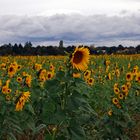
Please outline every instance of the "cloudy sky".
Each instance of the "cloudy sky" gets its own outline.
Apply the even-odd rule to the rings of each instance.
[[[78,44],[82,43],[84,44],[107,45],[109,46],[122,44],[127,46],[140,44],[140,0],[0,0],[0,44],[9,43],[9,42],[14,43],[25,43],[26,41],[30,41],[34,44],[57,45],[59,40],[64,40],[65,45],[74,44]]]

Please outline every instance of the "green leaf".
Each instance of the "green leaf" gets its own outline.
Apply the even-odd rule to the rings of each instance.
[[[46,125],[45,124],[41,124],[35,128],[34,134],[36,134],[40,132],[41,130],[46,128]]]
[[[45,136],[45,140],[52,140],[52,136],[48,134]]]
[[[85,133],[82,127],[77,127],[79,126],[75,127],[74,127],[70,129],[71,135],[71,140],[85,140],[86,136],[85,137]]]
[[[13,133],[11,132],[9,133],[8,134],[7,140],[17,140]]]
[[[34,109],[33,108],[31,104],[28,104],[27,106],[29,111],[34,115],[35,115]]]

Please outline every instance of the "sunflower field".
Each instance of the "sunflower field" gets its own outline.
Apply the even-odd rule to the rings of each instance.
[[[0,59],[0,134],[0,140],[139,140],[140,138],[140,54],[130,55],[107,55],[91,56],[88,49],[83,47],[77,47],[72,54],[68,54],[68,56],[1,56]]]

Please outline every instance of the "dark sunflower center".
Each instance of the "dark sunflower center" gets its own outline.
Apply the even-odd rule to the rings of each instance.
[[[129,80],[131,76],[129,75],[127,75],[127,77]]]
[[[118,102],[116,98],[114,101],[116,104]]]
[[[125,90],[125,87],[121,88],[124,90]]]
[[[18,81],[21,81],[21,78],[18,78]]]
[[[51,74],[48,74],[48,78],[51,78]]]
[[[13,67],[10,67],[9,71],[12,72],[14,70]]]
[[[120,93],[120,98],[122,98],[123,97]]]
[[[85,75],[86,76],[90,73],[86,72]]]
[[[92,83],[92,79],[90,79],[89,82]]]
[[[116,89],[116,92],[118,92],[118,89]]]
[[[83,53],[81,51],[77,51],[74,55],[74,57],[73,62],[77,64],[81,62],[83,58]]]

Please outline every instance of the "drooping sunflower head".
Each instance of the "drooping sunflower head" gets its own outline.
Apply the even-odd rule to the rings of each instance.
[[[88,48],[83,48],[85,47],[79,48],[77,47],[74,52],[73,52],[71,57],[70,62],[73,68],[78,70],[85,71],[88,67],[89,60],[90,54]]]

